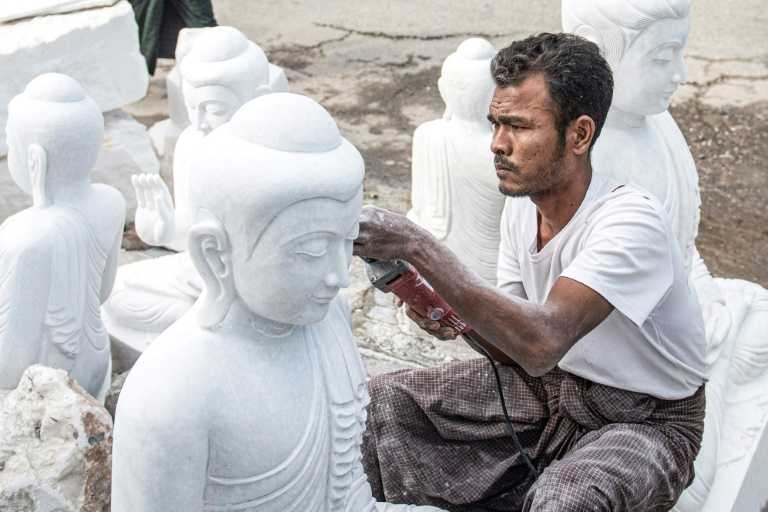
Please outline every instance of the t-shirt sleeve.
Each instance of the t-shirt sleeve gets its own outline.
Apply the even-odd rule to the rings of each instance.
[[[513,230],[515,221],[520,209],[516,207],[519,200],[507,199],[502,214],[500,224],[500,241],[497,268],[497,287],[505,293],[521,297],[526,298],[522,282],[519,257],[517,243]]]
[[[560,275],[582,283],[597,292],[634,323],[640,327],[666,295],[673,283],[674,276],[670,233],[660,207],[655,201],[638,192],[632,191],[610,199],[588,219],[589,226],[581,243],[581,251]]]

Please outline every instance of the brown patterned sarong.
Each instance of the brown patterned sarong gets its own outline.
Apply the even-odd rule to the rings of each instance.
[[[542,475],[535,481],[516,451],[502,413],[492,368],[486,359],[474,359],[426,369],[400,371],[375,377],[369,383],[371,401],[363,447],[363,462],[376,498],[381,501],[431,505],[454,511],[660,511],[670,509],[693,478],[693,463],[701,443],[705,405],[704,386],[688,399],[666,400],[598,384],[556,369],[536,379],[517,366],[499,366],[507,407],[524,448]]]

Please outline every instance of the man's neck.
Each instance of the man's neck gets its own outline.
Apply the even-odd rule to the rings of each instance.
[[[565,182],[558,187],[542,194],[531,195],[531,199],[537,208],[537,240],[538,250],[542,249],[551,239],[565,227],[576,213],[584,200],[592,178],[591,166],[587,163],[587,168],[573,173],[571,179]]]

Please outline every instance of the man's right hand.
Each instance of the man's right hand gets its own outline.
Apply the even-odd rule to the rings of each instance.
[[[436,321],[433,321],[421,315],[409,306],[406,304],[405,309],[406,315],[417,325],[423,330],[433,336],[441,340],[451,340],[456,339],[459,335],[459,333],[451,327],[445,326]],[[398,306],[404,304],[398,300]]]

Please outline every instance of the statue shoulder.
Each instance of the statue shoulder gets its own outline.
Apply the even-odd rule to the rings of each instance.
[[[0,227],[0,251],[6,258],[13,254],[17,260],[28,260],[41,263],[43,259],[49,260],[53,253],[59,230],[50,212],[45,209],[29,208],[9,217]]]
[[[213,352],[204,339],[188,329],[180,329],[173,326],[154,341],[140,357],[132,369],[121,392],[118,412],[124,410],[144,415],[143,411],[152,411],[157,415],[156,422],[174,424],[186,421],[205,421],[212,416],[209,412],[210,405],[214,403],[209,397],[212,391],[210,387],[212,364],[215,360]]]

